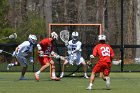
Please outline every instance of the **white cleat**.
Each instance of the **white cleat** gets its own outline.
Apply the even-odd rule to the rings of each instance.
[[[85,89],[89,90],[92,90],[92,86],[89,86]]]
[[[88,79],[89,78],[86,74],[84,77],[84,78]]]
[[[106,80],[106,89],[110,89],[110,77],[107,77]]]
[[[60,78],[63,78],[64,76],[63,72],[62,74],[61,72]]]
[[[10,68],[10,64],[7,65],[7,70],[11,69]]]

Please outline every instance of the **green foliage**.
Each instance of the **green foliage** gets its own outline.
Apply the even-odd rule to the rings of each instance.
[[[16,31],[14,30],[16,29],[10,28],[6,27],[8,28],[3,28],[0,35],[1,38],[7,37]],[[2,40],[0,40],[0,43],[7,43],[12,42],[16,42],[16,40],[4,39]]]
[[[21,23],[20,26],[16,29],[16,33],[17,31],[18,35],[21,35],[19,39],[18,37],[18,40],[19,42],[25,40],[27,40],[28,35],[30,34],[34,34],[38,37],[42,34],[46,34],[46,31],[45,20],[38,15],[31,12],[29,12],[28,14],[27,12],[27,17],[23,19],[22,25]]]
[[[0,0],[0,38],[8,37],[9,35],[15,32],[15,30],[9,26],[9,23],[7,19],[8,5],[8,0]],[[7,43],[13,41],[11,40],[5,39],[7,40],[0,40],[0,43]],[[15,41],[14,40],[14,42],[15,42]]]
[[[6,17],[6,14],[8,10],[7,6],[8,8],[8,5],[7,0],[0,0],[0,30],[1,30],[7,26],[8,24]]]

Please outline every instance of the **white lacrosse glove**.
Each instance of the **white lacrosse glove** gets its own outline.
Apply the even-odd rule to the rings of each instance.
[[[51,55],[55,57],[53,58],[59,59],[60,57],[58,54],[53,51],[52,50]]]
[[[33,57],[30,57],[30,63],[33,63],[34,62]]]
[[[12,54],[13,58],[14,57],[18,54],[17,53],[15,50]]]
[[[90,55],[90,58],[96,58],[92,55]]]
[[[58,59],[61,57],[58,55],[57,54],[55,58]]]
[[[44,56],[44,52],[43,51],[39,51],[39,56],[42,57]]]

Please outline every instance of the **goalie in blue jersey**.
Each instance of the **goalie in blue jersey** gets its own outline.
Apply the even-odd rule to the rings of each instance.
[[[64,75],[65,64],[66,66],[68,63],[72,65],[73,65],[75,61],[76,65],[78,65],[82,64],[83,66],[84,74],[84,78],[88,78],[86,71],[87,71],[87,67],[86,63],[84,59],[81,55],[81,51],[82,51],[81,47],[82,43],[79,41],[78,40],[79,33],[77,32],[72,32],[72,40],[68,41],[68,43],[66,43],[66,46],[68,50],[68,58],[65,60],[64,61],[62,69],[62,72],[60,76],[61,79]]]

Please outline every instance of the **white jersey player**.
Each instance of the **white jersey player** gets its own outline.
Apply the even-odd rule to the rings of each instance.
[[[37,38],[35,35],[29,35],[28,40],[29,41],[25,41],[19,45],[18,44],[18,48],[17,46],[14,52],[13,51],[13,56],[15,56],[21,67],[22,66],[23,67],[21,75],[20,80],[25,80],[25,77],[24,76],[26,72],[28,66],[26,57],[29,57],[30,58],[30,62],[34,62],[33,59],[32,53],[34,44],[36,44]],[[8,63],[8,68],[12,66],[16,66],[16,64],[14,63],[10,63],[9,65]]]
[[[78,65],[82,64],[83,65],[84,75],[85,78],[88,78],[86,71],[87,67],[84,59],[81,55],[81,51],[82,51],[81,47],[82,43],[79,41],[78,40],[79,33],[77,32],[73,32],[72,35],[72,40],[70,40],[66,46],[67,46],[68,50],[68,57],[66,61],[65,59],[65,61],[62,68],[62,72],[60,77],[62,78],[64,75],[64,69],[65,65],[69,63],[69,64],[73,65],[74,63],[74,62]]]

